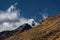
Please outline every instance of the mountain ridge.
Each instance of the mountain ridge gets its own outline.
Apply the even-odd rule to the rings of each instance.
[[[28,30],[28,31],[23,32],[19,34],[17,34],[6,39],[4,40],[17,40],[15,39],[20,40],[59,40],[60,38],[60,15],[57,15],[57,16],[46,18],[48,19],[43,20],[40,24],[40,25],[37,26]]]
[[[22,25],[21,26],[14,30],[8,31],[6,31],[0,32],[0,40],[4,40],[4,39],[14,35],[17,34],[21,33],[21,32],[29,30],[31,28],[33,28],[27,23]]]

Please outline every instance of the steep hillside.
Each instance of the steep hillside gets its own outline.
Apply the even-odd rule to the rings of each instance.
[[[32,28],[30,30],[23,32],[19,34],[17,34],[8,38],[4,39],[7,40],[60,40],[60,15],[58,15],[56,16],[47,18],[47,19],[42,21],[40,24],[41,25],[36,26],[38,27]]]

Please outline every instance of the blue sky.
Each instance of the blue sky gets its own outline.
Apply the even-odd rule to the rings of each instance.
[[[0,10],[5,10],[9,7],[17,2],[18,3],[16,7],[21,10],[21,15],[25,17],[26,18],[31,18],[34,17],[32,18],[36,17],[37,22],[38,21],[42,18],[41,17],[40,13],[42,13],[46,12],[49,16],[53,16],[59,14],[60,14],[60,0],[0,0]]]

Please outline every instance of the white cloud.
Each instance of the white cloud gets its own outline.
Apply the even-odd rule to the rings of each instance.
[[[5,13],[4,11],[0,12],[0,21],[10,20],[12,20],[10,21],[15,20],[19,18],[19,12],[20,11],[16,10],[16,6],[15,8],[12,4],[10,8],[9,7],[7,11],[6,9]]]
[[[43,20],[48,18],[48,17],[47,13],[46,13],[42,15],[43,19]]]
[[[45,9],[44,10],[43,8],[42,13],[40,13],[42,16],[43,20],[47,19],[48,17],[48,16],[47,12],[48,8]]]
[[[17,28],[22,25],[22,24],[27,23],[31,25],[33,28],[32,23],[33,20],[34,22],[35,22],[36,25],[35,26],[37,25],[37,22],[34,21],[34,20],[35,19],[26,19],[25,17],[21,17],[20,14],[19,9],[18,11],[14,5],[10,5],[12,6],[10,7],[5,11],[0,11],[0,32],[8,30],[11,31],[9,30],[13,30]],[[18,3],[14,4],[17,5],[17,4]]]
[[[11,5],[8,9],[4,11],[0,10],[0,32],[8,30],[10,31],[15,29],[24,24],[27,23],[33,27],[34,27],[39,24],[32,18],[30,19],[26,19],[25,17],[21,17],[20,14],[20,10],[17,10],[15,6],[16,5],[18,4],[16,2],[15,5]],[[47,18],[48,18],[48,17],[47,13],[42,14],[44,13],[41,13],[41,14],[43,18],[43,20]],[[33,20],[35,24],[35,26],[32,26]]]

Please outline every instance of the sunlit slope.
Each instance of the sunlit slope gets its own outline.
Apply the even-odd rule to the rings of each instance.
[[[29,30],[19,34],[17,34],[6,39],[4,40],[60,40],[60,15],[58,15],[56,16],[47,18],[47,19],[42,21],[40,24],[41,25],[36,26],[38,27],[32,28]]]

